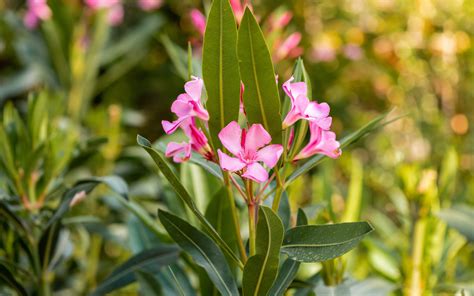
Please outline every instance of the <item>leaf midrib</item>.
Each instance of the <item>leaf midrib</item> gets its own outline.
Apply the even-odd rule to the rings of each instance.
[[[331,243],[318,243],[310,244],[312,243],[302,244],[286,244],[282,246],[282,248],[286,248],[305,247],[327,247],[345,244],[349,243],[356,240],[361,239],[364,235],[369,234],[367,233],[369,232],[365,233],[356,237],[341,242]]]
[[[259,85],[259,82],[256,69],[255,56],[254,57],[253,43],[251,31],[251,23],[249,19],[247,19],[248,29],[247,27],[249,42],[251,59],[252,61],[252,71],[255,82],[258,100],[260,108],[260,111],[265,129],[267,129],[270,133],[269,128],[268,121],[265,114],[264,109],[262,97]]]
[[[223,84],[223,1],[221,0],[219,4],[220,4],[219,17],[219,91],[220,115],[221,113],[220,120],[220,129],[223,129],[225,125],[224,101]]]
[[[209,264],[229,294],[229,295],[233,295],[227,286],[227,285],[220,275],[219,273],[210,259],[200,247],[188,236],[178,227],[170,220],[168,218],[164,217],[170,224],[172,226],[190,242],[194,245],[205,259]]]

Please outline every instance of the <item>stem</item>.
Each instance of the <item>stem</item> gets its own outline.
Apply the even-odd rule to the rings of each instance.
[[[414,238],[412,256],[412,268],[411,273],[410,284],[408,288],[409,290],[407,294],[413,296],[418,295],[422,295],[424,291],[423,292],[424,280],[422,274],[422,265],[424,249],[426,228],[427,226],[426,219],[421,219],[416,222],[414,234]]]
[[[238,217],[237,210],[233,196],[233,193],[231,185],[229,181],[229,173],[225,173],[224,176],[225,185],[227,190],[227,194],[226,194],[231,209],[233,225],[234,227],[235,234],[237,238],[238,246],[241,258],[244,264],[247,260],[247,257],[243,241],[241,236],[240,225]],[[241,194],[243,193],[242,191]]]
[[[279,205],[280,203],[284,185],[283,184],[282,179],[280,176],[278,168],[275,168],[275,173],[277,184],[277,186],[275,196],[273,201],[272,206],[273,211],[278,212]]]
[[[246,182],[246,186],[248,198],[248,205],[249,227],[249,246],[250,256],[252,256],[256,254],[256,220],[257,216],[256,213],[257,205],[255,202],[253,195],[252,181],[248,180]]]

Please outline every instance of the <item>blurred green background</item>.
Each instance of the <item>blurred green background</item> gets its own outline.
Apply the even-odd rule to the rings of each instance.
[[[330,103],[334,129],[339,139],[359,128],[378,115],[390,111],[387,119],[402,118],[376,131],[344,151],[340,159],[326,162],[290,187],[289,197],[294,209],[299,205],[322,204],[332,209],[314,215],[314,221],[331,221],[331,213],[344,220],[345,210],[351,203],[355,217],[370,221],[376,230],[349,258],[347,272],[354,279],[378,278],[395,294],[418,295],[411,288],[415,281],[421,281],[424,292],[450,295],[460,289],[474,290],[474,247],[458,232],[446,227],[444,216],[439,213],[460,206],[473,208],[474,201],[474,1],[419,0],[413,1],[391,0],[319,0],[269,1],[250,1],[264,28],[273,12],[291,11],[294,19],[278,33],[285,37],[294,32],[301,32],[302,57],[312,81],[314,99]],[[188,43],[192,48],[195,63],[192,73],[199,74],[201,36],[191,22],[190,11],[196,8],[205,13],[211,1],[165,1],[156,9],[144,12],[135,1],[124,1],[124,18],[121,24],[110,27],[102,13],[94,13],[78,0],[49,0],[53,16],[35,29],[25,28],[22,19],[27,7],[24,1],[0,0],[0,109],[12,102],[22,115],[27,113],[27,98],[41,92],[59,107],[47,116],[71,120],[77,128],[77,146],[85,149],[86,142],[104,138],[109,140],[84,158],[71,161],[60,177],[67,185],[84,176],[117,173],[129,183],[131,197],[145,211],[156,217],[156,209],[174,198],[171,188],[155,175],[151,164],[134,143],[137,132],[155,141],[162,136],[161,120],[171,118],[170,106],[187,78]],[[75,207],[69,217],[95,216],[94,223],[71,223],[71,260],[55,276],[55,290],[67,295],[71,292],[86,294],[117,265],[135,252],[131,237],[134,227],[141,228],[134,217],[105,190]],[[291,76],[295,57],[286,57],[275,62],[280,84]],[[318,264],[308,264],[298,276],[303,280],[322,267]],[[193,172],[194,166],[181,167],[182,174]]]

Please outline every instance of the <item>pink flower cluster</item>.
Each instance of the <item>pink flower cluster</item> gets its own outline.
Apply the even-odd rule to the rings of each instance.
[[[242,128],[237,122],[232,121],[219,132],[218,137],[222,144],[233,156],[230,156],[219,149],[217,150],[218,160],[209,144],[205,134],[196,124],[199,119],[206,128],[209,115],[202,103],[201,97],[203,82],[200,78],[195,77],[184,85],[185,93],[179,95],[172,105],[171,110],[178,118],[172,122],[164,120],[162,126],[167,134],[174,133],[179,127],[183,130],[189,141],[180,143],[170,142],[167,146],[165,155],[172,158],[176,162],[182,162],[190,159],[192,151],[196,151],[209,161],[218,162],[222,170],[236,173],[243,178],[252,180],[259,183],[269,180],[268,171],[263,165],[270,169],[275,167],[284,150],[282,145],[276,144],[271,144],[272,139],[270,135],[261,124],[253,124],[247,128]],[[330,109],[328,103],[318,103],[307,98],[307,85],[303,82],[293,83],[292,77],[282,85],[285,92],[291,100],[291,108],[283,122],[283,129],[288,128],[301,119],[309,121],[310,138],[309,143],[294,157],[293,161],[309,157],[315,154],[323,154],[333,158],[339,157],[341,153],[340,146],[335,134],[330,130],[332,119],[329,115]],[[291,146],[294,133],[293,127],[290,132],[289,146]],[[245,116],[245,110],[241,101],[240,112]],[[245,85],[241,84],[241,96]]]
[[[123,21],[124,13],[124,9],[122,4],[120,0],[85,0],[86,5],[93,10],[108,9],[107,15],[108,23],[113,26],[119,25]]]
[[[310,101],[307,95],[307,85],[303,82],[297,82],[293,83],[293,77],[283,84],[283,89],[290,99],[291,103],[291,108],[283,122],[283,129],[287,128],[292,125],[297,121],[301,119],[309,121],[310,137],[309,143],[295,156],[294,160],[297,160],[309,157],[315,154],[323,154],[335,159],[341,155],[340,145],[336,138],[335,132],[329,131],[333,120],[329,115],[330,109],[328,103],[318,103],[314,101]]]
[[[51,10],[48,5],[46,0],[27,0],[27,11],[25,15],[23,20],[26,27],[30,29],[36,28],[41,20],[46,20],[50,18],[52,14]]]
[[[214,160],[214,154],[203,131],[197,127],[197,120],[202,120],[205,124],[209,119],[209,115],[207,111],[203,106],[201,100],[201,96],[203,85],[202,79],[193,76],[193,80],[186,83],[184,87],[185,93],[179,95],[173,103],[170,110],[177,115],[178,119],[172,122],[166,121],[162,121],[163,130],[168,134],[172,134],[179,128],[181,128],[190,141],[181,143],[171,142],[167,145],[165,156],[172,157],[175,162],[183,162],[187,160],[191,157],[191,151],[193,150],[199,153],[205,158],[209,160]]]

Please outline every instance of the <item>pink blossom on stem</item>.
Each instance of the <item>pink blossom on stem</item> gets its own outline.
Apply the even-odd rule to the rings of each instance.
[[[191,144],[184,142],[178,143],[174,142],[170,142],[167,146],[165,154],[166,157],[173,157],[173,161],[177,163],[179,163],[187,161],[191,156]]]
[[[305,158],[309,157],[316,154],[323,154],[327,156],[333,158],[338,158],[341,154],[340,143],[336,140],[336,136],[334,132],[327,130],[322,129],[316,122],[309,122],[310,134],[311,132],[309,143],[295,156],[294,161]]]
[[[232,8],[234,14],[238,24],[240,24],[242,18],[245,11],[245,6],[248,5],[246,0],[243,5],[241,2],[241,0],[230,0],[230,4]]]
[[[314,101],[310,102],[307,96],[307,88],[306,83],[302,82],[291,83],[295,79],[292,77],[282,85],[285,92],[289,97],[291,102],[291,108],[283,122],[283,127],[284,129],[290,126],[300,119],[305,119],[315,123],[323,129],[328,130],[332,124],[332,119],[329,115],[330,108],[327,103],[322,103],[320,104]]]
[[[240,99],[239,112],[245,115],[246,115],[246,114],[243,98],[244,93],[245,89],[245,86],[241,80],[240,95]]]
[[[142,10],[147,11],[151,11],[157,9],[162,6],[163,2],[163,0],[138,0],[138,5]]]
[[[107,17],[108,23],[113,26],[116,26],[122,23],[123,21],[124,13],[124,9],[122,5],[120,4],[118,5],[112,6],[109,11]]]
[[[85,0],[86,5],[91,8],[91,9],[96,10],[107,8],[110,8],[117,5],[120,5],[120,0]]]
[[[119,25],[123,21],[124,13],[124,9],[122,4],[120,0],[85,0],[86,5],[93,10],[108,9],[107,19],[109,24],[113,26]]]
[[[28,9],[25,15],[23,20],[26,27],[30,29],[36,28],[40,20],[46,20],[50,18],[52,14],[51,10],[47,4],[46,0],[28,0],[27,5]]]
[[[203,106],[201,102],[201,94],[203,86],[203,82],[202,79],[193,76],[193,80],[187,82],[184,87],[185,89],[185,93],[179,95],[173,103],[171,107],[171,111],[177,115],[178,119],[172,122],[166,121],[162,121],[162,125],[164,130],[167,134],[173,133],[176,129],[182,125],[185,120],[191,117],[197,117],[205,121],[209,121],[209,115],[207,111]]]
[[[192,9],[190,13],[190,18],[193,25],[196,30],[197,31],[202,35],[204,35],[206,26],[206,18],[202,12],[200,10],[196,9]]]
[[[265,182],[268,178],[268,171],[259,163],[262,162],[269,168],[273,168],[277,163],[283,151],[282,145],[274,144],[268,145],[271,141],[271,135],[265,130],[261,124],[252,124],[248,130],[241,128],[237,122],[233,121],[221,130],[218,136],[224,147],[232,153],[235,157],[231,157],[219,150],[218,150],[220,165],[223,170],[233,172],[239,172],[243,178],[247,178],[259,183]]]
[[[302,35],[298,32],[294,32],[286,38],[284,42],[280,45],[278,46],[274,55],[274,60],[278,61],[284,59],[285,57],[292,56],[296,54],[296,56],[301,54],[302,53],[302,49],[298,46],[301,40]]]

